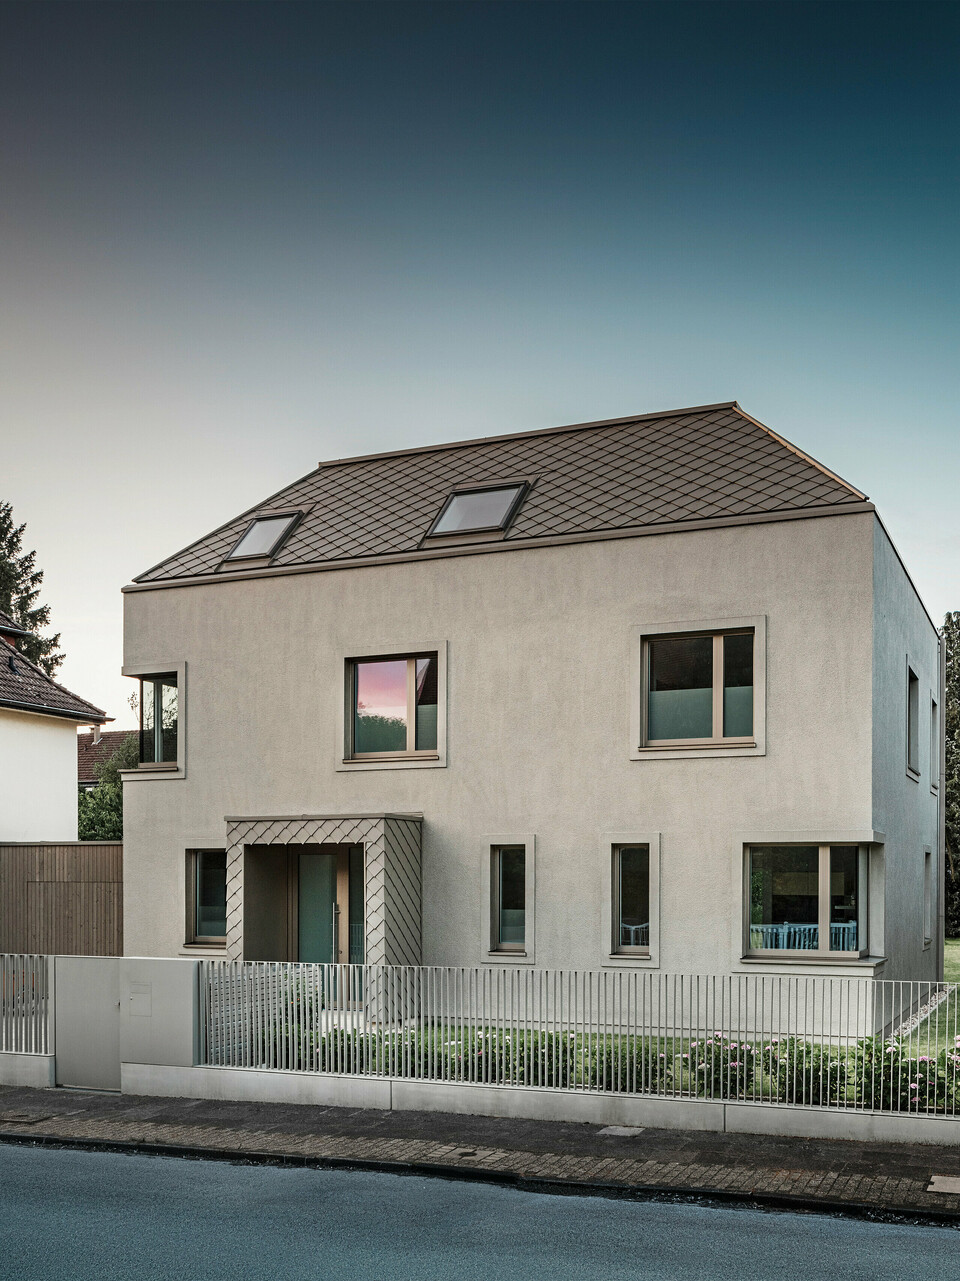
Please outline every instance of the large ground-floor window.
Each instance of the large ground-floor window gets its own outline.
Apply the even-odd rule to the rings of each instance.
[[[814,844],[751,846],[746,850],[746,950],[748,954],[862,954],[866,949],[866,851],[857,845]]]

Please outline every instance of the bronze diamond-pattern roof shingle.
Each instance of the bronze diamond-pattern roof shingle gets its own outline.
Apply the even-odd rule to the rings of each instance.
[[[452,487],[528,478],[532,484],[503,540],[507,542],[592,535],[720,518],[738,518],[861,502],[862,494],[731,404],[707,407],[327,463],[255,508],[138,577],[140,584],[214,574],[253,516],[282,507],[301,507],[306,514],[270,563],[275,567],[292,567],[416,553]]]

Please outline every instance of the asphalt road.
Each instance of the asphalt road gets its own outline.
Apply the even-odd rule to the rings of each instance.
[[[0,1145],[0,1278],[4,1281],[153,1281],[159,1279],[322,1281],[454,1281],[555,1281],[559,1278],[733,1279],[907,1281],[960,1275],[960,1231],[948,1228],[888,1225],[819,1216],[531,1193],[481,1184],[363,1172],[295,1169]]]

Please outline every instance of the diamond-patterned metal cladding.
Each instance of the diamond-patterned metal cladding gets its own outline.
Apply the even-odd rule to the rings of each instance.
[[[651,418],[485,442],[322,466],[263,505],[261,509],[305,505],[309,510],[272,563],[278,567],[316,564],[415,552],[453,486],[529,477],[533,483],[507,535],[507,541],[593,533],[719,517],[733,517],[850,503],[861,495],[791,449],[732,405]],[[246,513],[138,578],[139,583],[215,573],[252,516]]]

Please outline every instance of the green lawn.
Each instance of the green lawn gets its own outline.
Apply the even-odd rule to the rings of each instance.
[[[960,982],[960,938],[946,938],[944,949],[944,981],[949,982]]]

